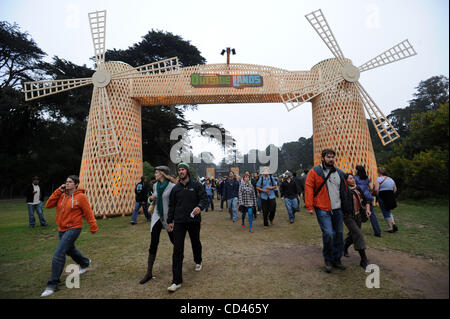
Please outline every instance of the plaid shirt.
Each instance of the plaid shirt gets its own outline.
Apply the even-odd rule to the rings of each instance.
[[[245,184],[247,183],[243,182],[240,184],[239,191],[238,202],[238,206],[251,207],[256,207],[257,205],[256,201],[256,197],[254,189],[251,183]]]

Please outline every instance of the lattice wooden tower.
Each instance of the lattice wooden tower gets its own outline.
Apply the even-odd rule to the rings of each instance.
[[[142,165],[141,106],[161,106],[191,104],[237,103],[258,103],[283,102],[289,111],[308,101],[312,102],[313,114],[314,162],[319,164],[321,149],[332,148],[337,152],[337,166],[346,171],[352,171],[356,165],[364,165],[371,179],[376,177],[376,163],[367,123],[363,110],[365,108],[384,146],[400,136],[358,81],[360,73],[417,54],[407,39],[357,68],[342,53],[321,11],[317,10],[305,16],[336,58],[319,62],[309,71],[289,71],[273,67],[248,64],[222,64],[200,65],[180,68],[176,57],[134,68],[122,62],[105,62],[106,11],[88,13],[95,53],[97,69],[92,78],[24,82],[25,99],[30,100],[87,85],[94,84],[80,172],[80,181],[86,192],[96,217],[101,217],[130,214],[135,200],[134,188],[143,172]]]

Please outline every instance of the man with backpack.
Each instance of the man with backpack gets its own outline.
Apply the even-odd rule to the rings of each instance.
[[[133,225],[137,224],[137,217],[141,206],[143,209],[144,214],[148,222],[152,219],[148,212],[148,200],[149,186],[146,181],[146,177],[142,176],[140,181],[135,187],[135,204],[134,211],[133,211],[131,219],[130,224]]]
[[[263,174],[259,179],[256,185],[256,187],[260,194],[262,210],[263,210],[264,228],[267,228],[269,225],[268,221],[269,221],[272,226],[274,224],[274,220],[276,209],[276,198],[275,191],[273,191],[277,189],[277,183],[273,177],[273,176],[269,174],[268,168],[266,167],[263,172]]]
[[[323,249],[323,255],[325,262],[325,272],[330,273],[333,267],[344,271],[346,267],[342,265],[341,260],[344,245],[343,234],[343,210],[348,210],[347,203],[345,177],[343,171],[334,166],[336,154],[334,150],[328,149],[322,150],[322,164],[319,164],[309,171],[305,184],[305,202],[306,208],[312,215],[315,213],[320,227],[322,231]]]

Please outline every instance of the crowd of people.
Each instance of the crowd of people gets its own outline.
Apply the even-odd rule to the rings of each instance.
[[[264,229],[274,225],[277,206],[277,196],[285,204],[289,223],[294,223],[302,201],[307,212],[316,216],[322,235],[324,269],[328,274],[335,268],[341,270],[346,269],[341,260],[342,256],[349,257],[349,249],[352,244],[360,256],[360,266],[365,269],[369,263],[366,254],[366,245],[361,228],[362,223],[370,221],[375,236],[381,237],[381,231],[373,207],[376,199],[388,226],[387,232],[394,233],[398,231],[392,212],[396,205],[395,194],[397,190],[394,180],[388,176],[384,168],[378,168],[378,177],[372,184],[363,166],[356,166],[353,172],[344,172],[335,166],[335,150],[325,149],[321,154],[322,162],[311,169],[303,171],[301,175],[287,171],[281,176],[272,176],[266,167],[261,174],[246,171],[240,178],[231,170],[228,176],[218,179],[205,178],[201,179],[191,177],[189,164],[182,162],[177,165],[177,177],[173,177],[168,166],[156,166],[154,179],[149,184],[143,176],[135,188],[135,204],[130,221],[131,225],[136,225],[139,212],[142,208],[146,220],[150,223],[150,244],[147,263],[147,271],[139,283],[144,284],[154,278],[153,271],[161,232],[164,228],[173,246],[172,263],[172,283],[168,288],[169,293],[179,289],[183,281],[182,273],[185,236],[189,233],[195,265],[193,270],[202,271],[202,245],[200,240],[201,220],[201,212],[215,211],[214,202],[215,194],[220,202],[219,211],[223,211],[225,202],[230,219],[234,224],[240,216],[241,228],[246,228],[248,219],[248,232],[254,233],[255,220],[262,212],[262,222]],[[80,267],[80,274],[87,270],[92,261],[75,248],[75,242],[82,229],[82,216],[89,222],[91,234],[95,234],[98,229],[95,218],[83,189],[79,188],[79,178],[71,174],[65,183],[55,190],[46,203],[46,208],[56,207],[56,221],[58,228],[60,241],[53,257],[51,275],[46,287],[41,296],[47,296],[57,291],[66,256],[70,256]],[[27,190],[27,198],[29,217],[29,227],[35,227],[34,210],[38,215],[42,226],[47,225],[42,210],[43,194],[39,186],[39,177],[34,177],[33,182]],[[344,240],[344,224],[349,230]]]

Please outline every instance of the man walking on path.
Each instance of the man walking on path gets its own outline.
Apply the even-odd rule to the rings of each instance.
[[[224,200],[226,200],[231,219],[232,219],[234,223],[237,219],[238,199],[240,182],[235,178],[234,172],[230,171],[228,180],[224,182],[223,190],[223,194]]]
[[[345,269],[341,262],[343,250],[343,210],[349,209],[343,205],[347,205],[346,194],[346,188],[344,172],[339,169],[334,167],[336,154],[334,150],[328,149],[322,150],[322,163],[316,166],[308,173],[305,185],[305,201],[306,209],[312,214],[316,214],[319,225],[322,231],[323,247],[323,255],[325,262],[325,271],[330,273],[333,267],[343,270]]]
[[[280,188],[281,198],[285,203],[286,208],[288,212],[288,216],[291,224],[294,223],[295,218],[295,214],[299,206],[299,193],[296,182],[291,178],[291,172],[285,172],[286,178],[281,184]]]
[[[202,268],[202,246],[200,240],[200,231],[201,217],[200,212],[206,208],[208,201],[204,187],[198,182],[190,178],[189,165],[184,162],[178,163],[178,174],[181,181],[174,186],[171,192],[169,200],[169,208],[167,222],[170,231],[173,231],[174,245],[172,260],[172,268],[173,276],[172,285],[168,287],[168,291],[173,292],[179,289],[182,283],[182,270],[184,255],[184,244],[186,232],[189,233],[195,265],[195,271],[200,271]]]
[[[264,227],[267,228],[269,225],[268,220],[273,226],[274,220],[276,209],[276,200],[275,189],[277,189],[277,183],[273,176],[269,174],[268,168],[266,167],[263,172],[263,175],[259,179],[257,183],[257,189],[260,193],[262,210],[263,210]]]

